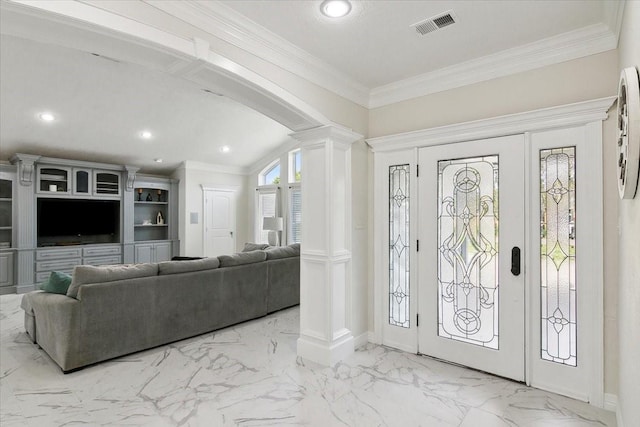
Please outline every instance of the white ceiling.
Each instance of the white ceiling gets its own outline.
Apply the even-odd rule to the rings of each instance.
[[[352,1],[352,12],[344,18],[332,19],[323,16],[319,10],[320,1],[242,0],[227,0],[222,3],[285,40],[289,41],[371,89],[470,60],[606,21],[605,2],[595,0],[547,1],[543,0],[453,1],[388,1],[372,0]],[[420,35],[409,25],[451,10],[457,17],[457,23],[424,36]]]
[[[229,98],[205,92],[196,84],[165,73],[127,62],[118,62],[81,51],[10,36],[3,34],[0,38],[0,160],[7,160],[15,152],[137,166],[147,173],[169,173],[186,160],[242,168],[249,166],[290,139],[291,130],[271,119]],[[58,119],[52,123],[44,123],[36,117],[42,111],[52,111]],[[139,134],[145,128],[155,135],[149,140],[140,139]],[[225,144],[232,148],[230,153],[224,154],[218,149]],[[160,164],[155,162],[156,157],[165,160]]]
[[[289,140],[290,129],[229,98],[203,92],[202,86],[170,73],[184,58],[112,37],[115,33],[88,30],[60,18],[51,19],[44,14],[22,12],[2,1],[0,57],[0,160],[6,160],[15,152],[140,166],[144,172],[167,173],[186,160],[246,168]],[[332,21],[319,14],[320,1],[274,1],[172,2],[151,0],[137,4],[164,15],[175,13],[177,23],[195,11],[215,24],[199,28],[226,41],[243,34],[252,43],[236,46],[301,75],[342,95],[333,83],[342,81],[365,98],[378,89],[432,73],[432,84],[443,84],[441,70],[518,48],[523,45],[585,28],[615,26],[617,2],[596,0],[546,1],[353,1],[352,15]],[[422,37],[408,25],[451,9],[460,22]],[[50,110],[60,118],[53,124],[44,124],[35,119],[39,111]],[[155,137],[148,142],[137,137],[142,128],[151,130]],[[119,6],[120,2],[93,2],[94,7]],[[233,152],[224,156],[218,149],[229,144]],[[372,105],[357,95],[353,99],[364,105]],[[413,87],[407,87],[404,93],[416,97]],[[154,158],[164,158],[163,164],[154,163]],[[103,57],[90,54],[99,51]]]

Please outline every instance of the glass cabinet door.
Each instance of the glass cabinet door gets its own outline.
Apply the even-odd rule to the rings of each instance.
[[[91,171],[83,169],[74,169],[74,189],[73,193],[77,195],[89,195],[91,190]]]

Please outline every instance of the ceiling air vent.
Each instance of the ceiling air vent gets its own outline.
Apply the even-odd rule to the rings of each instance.
[[[437,30],[441,29],[445,27],[453,24],[457,22],[457,18],[451,10],[446,12],[438,15],[421,21],[411,25],[420,35],[424,35]]]

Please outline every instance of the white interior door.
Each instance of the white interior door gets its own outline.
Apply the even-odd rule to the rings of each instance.
[[[418,253],[420,326],[418,330],[418,352],[521,381],[525,378],[525,344],[524,267],[520,263],[524,260],[525,212],[524,135],[509,136],[419,149],[420,174],[418,199],[420,248]]]
[[[235,212],[236,208],[235,191],[225,190],[205,189],[204,194],[204,255],[210,257],[227,254],[231,254],[235,252]]]

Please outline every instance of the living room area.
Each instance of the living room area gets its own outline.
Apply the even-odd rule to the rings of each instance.
[[[3,0],[0,4],[0,399],[2,425],[489,425],[634,425],[640,373],[636,365],[638,321],[638,212],[635,117],[640,1],[555,2],[557,17],[534,31],[530,21],[549,17],[554,6],[547,2],[396,2],[350,1],[344,18],[329,17],[328,1],[208,1],[36,2]],[[61,278],[67,283],[62,295],[36,290]]]

